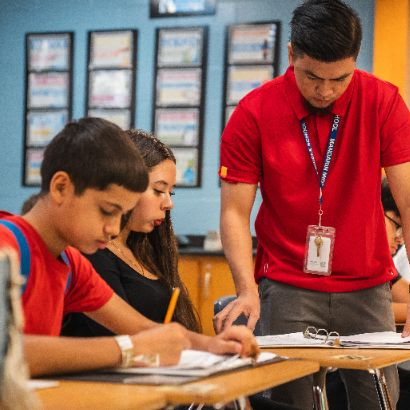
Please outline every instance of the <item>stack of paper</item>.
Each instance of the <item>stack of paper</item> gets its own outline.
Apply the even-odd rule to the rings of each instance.
[[[114,369],[113,371],[121,373],[140,374],[153,374],[181,376],[208,376],[212,374],[222,372],[233,369],[276,361],[282,360],[278,355],[268,352],[261,352],[257,359],[247,358],[242,358],[237,355],[232,356],[218,355],[203,351],[191,350],[183,350],[180,360],[177,366],[132,368],[122,369]]]
[[[346,347],[373,348],[389,348],[410,349],[410,336],[405,338],[401,337],[401,333],[397,333],[392,331],[387,331],[385,332],[378,332],[358,334],[359,335],[344,336],[340,337],[342,346]]]

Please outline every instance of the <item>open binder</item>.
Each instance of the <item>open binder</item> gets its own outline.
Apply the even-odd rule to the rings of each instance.
[[[410,336],[402,339],[401,334],[391,331],[365,333],[346,336],[340,336],[338,332],[330,332],[325,329],[317,329],[310,325],[304,332],[298,332],[286,334],[261,336],[256,337],[259,347],[325,347],[359,348],[382,349],[410,349]]]

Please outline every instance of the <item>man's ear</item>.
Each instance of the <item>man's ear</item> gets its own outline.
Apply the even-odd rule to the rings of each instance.
[[[293,65],[294,59],[294,55],[292,46],[290,42],[289,41],[287,46],[288,50],[288,63],[289,65]]]
[[[69,175],[63,171],[57,171],[53,176],[50,182],[49,194],[53,201],[60,205],[66,198],[74,193],[74,186]]]

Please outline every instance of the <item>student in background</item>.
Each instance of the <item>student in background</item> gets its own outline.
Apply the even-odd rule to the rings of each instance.
[[[404,244],[399,248],[399,249],[397,253],[394,255],[393,260],[397,269],[400,273],[406,280],[410,281],[410,266],[406,248]]]
[[[383,206],[385,218],[387,238],[391,255],[395,255],[399,246],[403,243],[403,234],[400,213],[391,193],[387,179],[384,178],[382,181],[381,198]],[[409,282],[401,276],[400,270],[398,272],[398,276],[391,281],[392,289],[392,306],[396,324],[397,323],[403,323],[406,321],[407,311],[407,305],[409,302]]]
[[[382,184],[381,197],[385,216],[386,230],[389,247],[392,255],[396,255],[398,246],[403,243],[403,233],[401,223],[401,216],[395,201],[390,190],[387,179],[383,179]],[[396,324],[403,324],[406,320],[407,312],[407,308],[409,300],[409,281],[403,277],[398,269],[398,276],[392,280],[392,306]],[[407,410],[410,406],[410,362],[405,362],[398,365],[400,384],[400,394],[397,406],[397,410]]]
[[[395,202],[389,187],[388,180],[384,178],[381,185],[381,199],[385,217],[386,233],[391,255],[395,254],[399,245],[403,242],[400,213]],[[405,322],[407,314],[407,305],[409,301],[409,282],[402,277],[398,271],[398,276],[391,281],[392,301],[392,308],[396,324]],[[347,408],[346,392],[343,384],[340,378],[340,374],[336,371],[328,374],[326,387],[329,400],[329,406],[330,410],[343,410]],[[410,393],[409,383],[410,379],[409,365],[406,361],[405,365],[406,369],[403,369],[399,364],[400,394],[397,409],[409,409]]]
[[[178,361],[181,350],[190,347],[218,352],[250,354],[256,343],[251,333],[239,327],[219,338],[208,338],[189,331],[179,324],[159,325],[145,318],[114,293],[95,271],[89,262],[79,251],[89,254],[104,248],[111,239],[119,234],[121,217],[134,207],[148,183],[147,171],[139,152],[122,130],[110,122],[95,118],[87,118],[69,124],[50,142],[45,151],[41,171],[42,183],[40,196],[32,209],[22,217],[0,212],[0,246],[8,245],[20,251],[13,228],[17,229],[25,238],[30,257],[29,276],[22,298],[25,320],[25,353],[32,375],[70,372],[107,367],[145,365],[159,355],[160,364],[173,364]],[[83,312],[115,333],[123,336],[94,338],[89,340],[59,337],[63,315],[72,312]]]
[[[87,256],[96,270],[117,294],[143,315],[156,322],[163,322],[173,287],[179,287],[181,291],[174,315],[173,320],[182,324],[192,331],[200,331],[200,325],[185,287],[178,273],[178,252],[170,212],[173,207],[172,195],[176,180],[176,161],[171,149],[152,135],[141,130],[131,130],[127,132],[141,154],[148,169],[149,181],[147,190],[143,193],[118,236],[107,244],[107,248]],[[65,321],[62,334],[69,336],[94,336],[109,335],[113,333],[82,314],[71,314]]]

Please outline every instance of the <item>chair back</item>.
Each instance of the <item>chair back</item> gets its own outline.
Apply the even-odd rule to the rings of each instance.
[[[228,295],[222,297],[218,299],[214,302],[214,315],[215,315],[221,311],[231,302],[236,299],[236,295]],[[234,324],[237,325],[246,325],[247,323],[247,319],[244,314],[242,314],[235,320]],[[254,331],[255,336],[256,335],[261,335],[259,320],[256,324]]]
[[[3,383],[4,363],[6,355],[8,344],[9,313],[10,311],[7,295],[10,281],[10,261],[5,257],[0,252],[0,387]]]
[[[19,272],[19,266],[18,257],[16,251],[10,248],[0,248],[0,409],[5,410],[34,410],[39,408],[39,404],[37,399],[29,389],[28,382],[28,369],[23,357],[23,344],[22,340],[23,316],[20,297],[21,287],[23,280]]]

